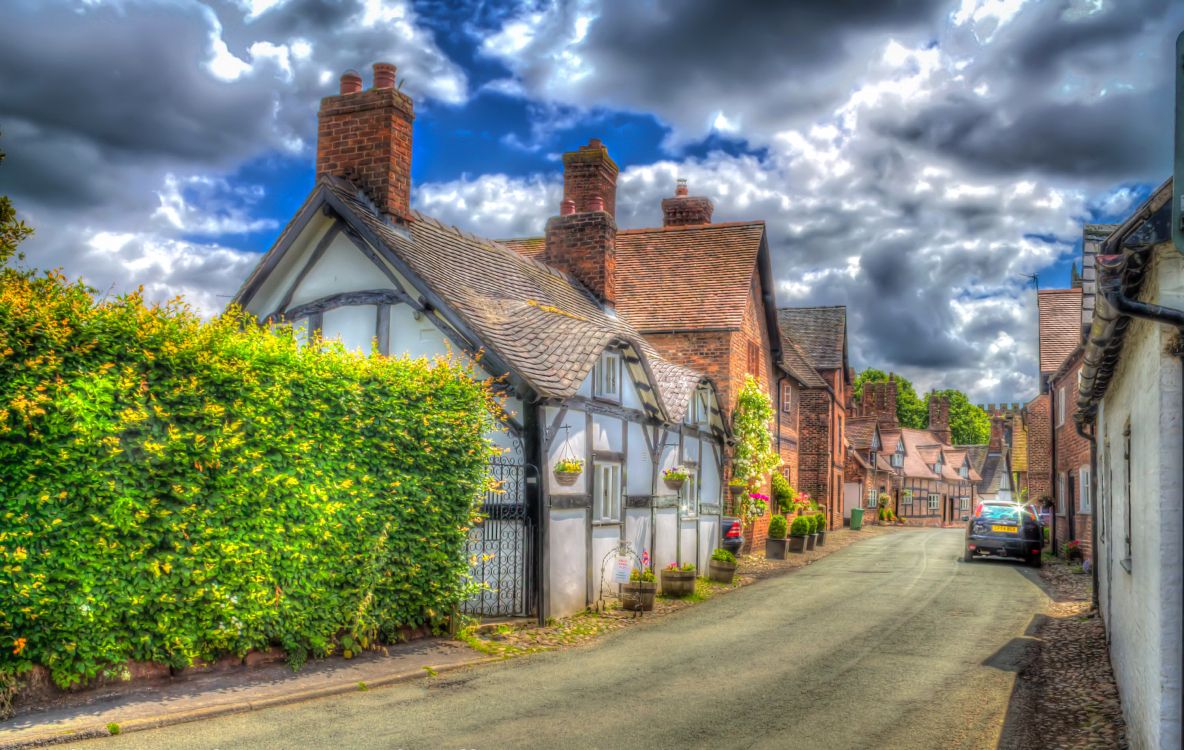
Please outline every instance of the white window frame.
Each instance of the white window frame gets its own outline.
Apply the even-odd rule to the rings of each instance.
[[[1065,421],[1065,406],[1066,400],[1065,387],[1061,385],[1057,390],[1057,427],[1063,426]]]
[[[691,425],[701,426],[709,423],[708,393],[705,389],[699,388],[693,393],[684,423]]]
[[[691,470],[686,480],[679,491],[679,514],[681,518],[697,517],[699,514],[699,490],[697,473]]]
[[[878,498],[879,494],[876,488],[870,488],[867,493],[866,504],[866,508],[878,508]]]
[[[594,466],[593,485],[594,507],[594,520],[601,523],[619,523],[621,519],[622,493],[621,476],[621,464],[613,462],[596,462]]]
[[[1065,505],[1065,501],[1067,489],[1067,478],[1065,472],[1059,472],[1057,476],[1057,487],[1056,510],[1058,515],[1062,515],[1066,513]]]
[[[793,394],[794,390],[792,384],[786,380],[782,385],[781,411],[786,414],[792,414],[793,408]]]
[[[890,459],[890,465],[894,468],[901,468],[903,465],[904,456],[903,452],[898,451],[893,453]]]
[[[1080,500],[1079,507],[1080,512],[1085,513],[1092,513],[1092,502],[1090,482],[1091,476],[1091,470],[1089,465],[1084,465],[1079,468],[1079,496]]]
[[[940,510],[940,494],[929,493],[928,496],[928,503],[927,507],[930,512]]]
[[[621,356],[619,352],[611,351],[605,351],[601,355],[593,369],[593,396],[598,399],[620,402],[621,398]]]

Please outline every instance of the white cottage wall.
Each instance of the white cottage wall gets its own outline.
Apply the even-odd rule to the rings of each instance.
[[[548,563],[545,573],[547,584],[549,611],[553,616],[562,616],[579,611],[586,606],[587,550],[587,515],[583,509],[569,510],[551,510],[549,514],[549,525],[547,557]]]
[[[628,444],[629,450],[626,457],[627,471],[626,494],[633,496],[650,496],[653,491],[653,464],[649,451],[649,444],[646,437],[647,427],[635,422],[630,422],[627,427],[628,433]]]
[[[550,473],[561,458],[572,457],[586,461],[586,413],[570,407],[561,423],[548,450],[545,470]],[[549,482],[549,490],[552,495],[576,495],[589,494],[591,490],[590,474],[592,467],[585,465],[584,470],[572,486],[563,486],[554,481]],[[559,412],[559,407],[545,407],[543,411],[543,423],[549,430]]]
[[[655,541],[652,555],[654,571],[657,571],[677,561],[678,521],[677,508],[671,507],[657,508],[653,511],[655,530]]]
[[[348,350],[367,356],[372,350],[375,339],[377,315],[377,307],[373,305],[359,305],[336,308],[323,312],[322,338],[326,340],[338,340]]]

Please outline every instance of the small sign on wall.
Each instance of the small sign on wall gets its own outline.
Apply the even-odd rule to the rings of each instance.
[[[628,583],[631,571],[631,564],[628,557],[618,556],[615,563],[613,579],[614,583]]]

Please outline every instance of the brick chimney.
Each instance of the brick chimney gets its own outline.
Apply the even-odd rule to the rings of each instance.
[[[316,177],[331,175],[348,179],[364,191],[382,213],[401,224],[411,220],[409,204],[414,108],[411,98],[395,88],[396,67],[388,63],[374,63],[373,68],[373,88],[363,91],[361,75],[349,70],[340,78],[340,94],[322,98],[319,114]]]
[[[928,430],[936,435],[942,443],[952,444],[952,435],[949,425],[949,414],[950,404],[948,396],[934,394],[930,396],[928,404],[929,408]]]
[[[707,197],[689,196],[686,179],[680,178],[677,183],[674,197],[662,199],[663,221],[663,226],[680,226],[706,224],[710,224],[713,212],[713,203]]]
[[[564,197],[560,206],[560,215],[549,219],[546,228],[545,250],[540,260],[558,269],[568,272],[582,283],[600,300],[610,307],[615,303],[615,244],[617,228],[615,221],[615,197],[618,169],[599,139],[592,139],[577,151],[564,153]]]
[[[1004,445],[1004,418],[993,414],[990,418],[990,434],[988,446],[988,453],[998,453],[1002,452]]]
[[[860,405],[862,415],[876,418],[878,425],[882,428],[897,429],[899,425],[896,409],[896,387],[894,376],[890,375],[889,381],[864,383]]]

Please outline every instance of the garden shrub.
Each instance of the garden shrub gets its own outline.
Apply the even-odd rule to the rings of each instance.
[[[782,474],[774,472],[771,477],[771,483],[773,498],[777,501],[779,511],[783,513],[792,512],[797,494],[786,478]]]
[[[805,516],[797,516],[790,525],[790,534],[793,536],[806,536],[811,533],[810,529],[811,527],[809,522]]]
[[[718,546],[713,552],[711,558],[712,561],[729,564],[734,564],[737,562],[734,554],[728,550]]]
[[[396,637],[401,626],[435,625],[472,591],[463,546],[487,483],[488,440],[497,406],[490,390],[458,363],[351,355],[338,345],[300,346],[290,331],[269,332],[235,311],[206,324],[181,304],[147,306],[139,293],[97,303],[89,289],[59,276],[0,269],[0,674],[16,674],[41,663],[60,687],[123,671],[128,660],[180,666],[274,646],[284,648],[293,664],[343,648],[354,650]]]
[[[768,527],[768,536],[773,539],[782,539],[786,538],[787,524],[785,517],[781,515],[774,515],[770,520]]]

